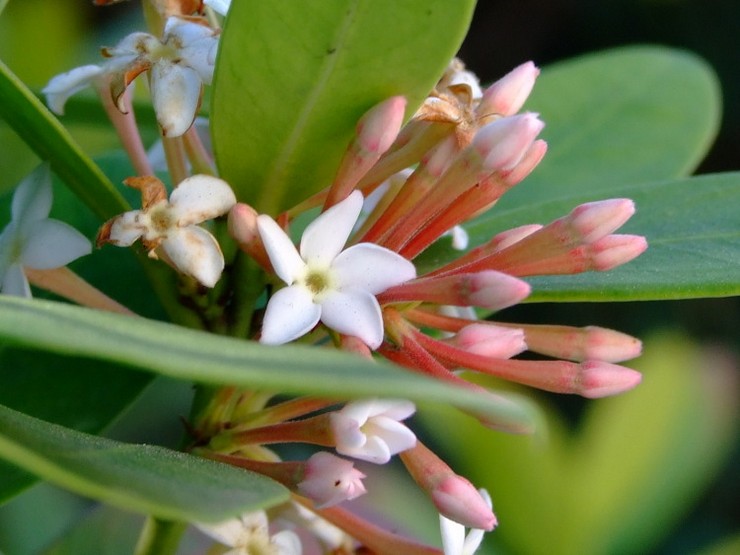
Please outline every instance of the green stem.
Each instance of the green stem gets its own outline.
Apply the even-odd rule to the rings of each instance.
[[[179,545],[181,537],[187,527],[187,523],[160,520],[150,516],[145,522],[134,551],[134,555],[174,555]]]

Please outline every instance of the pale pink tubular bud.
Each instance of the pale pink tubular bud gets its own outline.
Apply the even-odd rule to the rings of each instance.
[[[328,507],[363,495],[366,490],[361,480],[366,476],[354,467],[353,463],[327,452],[318,452],[310,457],[305,463],[303,480],[297,484],[298,491],[310,499],[320,508]]]
[[[519,111],[532,91],[536,79],[540,72],[533,62],[529,61],[517,67],[486,89],[484,93],[477,111],[480,116],[491,114],[498,114],[506,116],[512,115]]]
[[[592,265],[594,270],[601,271],[607,271],[626,263],[632,260],[644,252],[648,246],[647,241],[644,236],[630,235],[618,235],[616,234],[607,236],[592,244],[591,249]]]
[[[257,212],[249,205],[242,203],[237,203],[231,210],[228,215],[228,231],[232,238],[240,245],[249,245],[257,241],[261,241],[257,227]]]
[[[494,247],[491,252],[493,252],[503,249],[515,243],[539,230],[543,227],[541,224],[529,224],[507,230],[498,234],[492,238],[491,242]]]
[[[508,173],[503,178],[504,182],[510,187],[519,183],[525,179],[538,165],[542,160],[547,152],[548,146],[544,140],[539,139],[534,141],[517,165]]]
[[[485,270],[474,273],[464,273],[426,278],[410,281],[388,289],[377,297],[381,304],[393,302],[418,301],[431,302],[443,305],[464,306],[475,306],[492,310],[501,310],[520,302],[530,294],[531,287],[524,281],[504,273],[491,270]]]
[[[482,166],[484,171],[491,173],[495,171],[506,171],[511,170],[519,163],[530,148],[539,133],[544,128],[544,124],[535,113],[526,113],[498,119],[482,127],[476,134],[471,145],[483,159]]]
[[[510,275],[492,270],[486,270],[471,275],[470,282],[470,292],[468,297],[470,305],[497,311],[517,304],[527,297],[531,291],[531,286],[527,283]]]
[[[497,520],[490,506],[480,493],[468,480],[461,476],[455,474],[451,474],[442,480],[431,492],[431,499],[439,512],[446,517],[467,527],[484,530],[492,530],[497,524]]]
[[[567,217],[571,225],[579,234],[582,243],[593,243],[615,231],[625,223],[635,212],[635,206],[633,201],[629,199],[610,199],[601,201],[587,203],[580,205],[573,209]]]
[[[468,480],[458,475],[441,459],[421,442],[417,442],[414,448],[401,453],[400,457],[406,468],[419,487],[429,495],[440,514],[467,527],[485,530],[491,530],[496,526],[497,520],[491,508],[487,502]]]
[[[358,144],[366,151],[381,154],[388,150],[397,137],[402,125],[407,101],[404,96],[394,96],[373,107],[361,117],[357,125],[356,130]]]
[[[631,359],[640,355],[642,348],[642,344],[640,340],[624,333],[596,326],[579,327],[548,325],[522,325],[527,345],[529,350],[556,358],[578,361],[591,360],[599,360],[613,363]],[[508,327],[519,329],[513,324],[502,324]]]
[[[620,394],[637,386],[641,381],[642,377],[640,373],[632,369],[602,361],[587,361],[580,364],[580,373],[578,377],[579,394],[587,398],[598,398]]]
[[[526,350],[525,335],[523,330],[487,324],[474,323],[464,327],[456,334],[447,341],[453,345],[468,352],[484,356],[503,359],[508,359]]]

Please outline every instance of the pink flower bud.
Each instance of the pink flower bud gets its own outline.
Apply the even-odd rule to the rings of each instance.
[[[512,306],[520,302],[530,294],[531,287],[528,283],[504,273],[491,270],[487,270],[472,274],[468,284],[469,292],[467,304],[496,311]]]
[[[609,235],[590,245],[592,248],[592,264],[594,269],[598,271],[606,271],[626,263],[637,257],[646,250],[648,245],[645,237],[633,235]]]
[[[511,358],[527,349],[522,329],[502,327],[490,324],[480,324],[476,323],[464,327],[448,341],[455,346],[468,352],[484,356],[503,359]]]
[[[586,333],[583,350],[585,359],[597,360],[609,362],[618,362],[631,359],[640,355],[642,350],[642,344],[640,340],[629,335],[614,330],[593,326],[589,326],[584,329]]]
[[[367,492],[361,480],[366,476],[354,467],[353,463],[326,452],[318,452],[306,460],[303,480],[297,484],[298,491],[312,500],[319,508],[323,508],[356,498]]]
[[[629,199],[611,199],[583,204],[573,209],[567,217],[571,225],[580,236],[582,243],[592,243],[612,233],[624,224],[635,213],[635,206],[633,201]]]
[[[490,506],[475,487],[466,479],[456,474],[450,474],[439,482],[431,492],[431,497],[435,506],[442,515],[469,528],[492,530],[497,524],[497,520]]]
[[[544,124],[535,113],[526,113],[520,115],[504,117],[496,120],[484,126],[476,133],[471,146],[483,159],[482,165],[484,170],[488,172],[512,170],[519,162],[529,149],[540,132],[544,128]]]
[[[365,151],[382,154],[391,146],[397,137],[404,119],[406,100],[404,96],[394,96],[376,105],[363,115],[356,127],[357,139],[358,143]]]
[[[491,85],[484,93],[477,111],[479,115],[484,116],[490,114],[500,114],[506,116],[512,115],[519,111],[532,91],[536,79],[539,74],[539,69],[530,61],[519,66]]]
[[[580,364],[580,374],[578,378],[579,390],[580,395],[589,398],[597,398],[619,394],[635,387],[641,382],[642,375],[635,370],[606,362],[596,361],[588,361]]]
[[[237,203],[230,211],[228,215],[228,231],[232,238],[240,245],[250,245],[256,241],[261,241],[257,228],[257,212],[249,205],[242,203]]]

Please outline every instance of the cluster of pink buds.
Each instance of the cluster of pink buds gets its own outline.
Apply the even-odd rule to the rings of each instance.
[[[374,352],[410,370],[463,387],[482,390],[459,374],[461,368],[552,392],[577,394],[591,398],[617,394],[638,385],[640,374],[615,363],[638,356],[642,345],[637,339],[609,329],[500,323],[476,320],[472,308],[494,312],[521,302],[531,291],[524,277],[610,270],[638,256],[647,247],[644,237],[613,234],[636,210],[628,198],[579,205],[571,213],[546,225],[529,225],[503,232],[446,264],[419,276],[412,260],[443,235],[489,209],[508,190],[532,172],[546,153],[547,144],[538,137],[545,124],[533,113],[519,113],[540,71],[530,62],[522,65],[482,92],[476,77],[455,60],[416,115],[403,127],[405,98],[393,97],[372,108],[361,119],[331,186],[276,218],[257,214],[251,207],[238,203],[229,214],[229,229],[242,250],[254,258],[278,285],[268,300],[257,339],[267,344],[323,341],[328,335],[337,347],[370,359]],[[335,456],[321,452],[305,462],[280,462],[264,445],[296,441],[334,448],[340,454],[382,464],[397,452],[412,477],[443,515],[445,554],[461,552],[463,525],[473,530],[471,542],[480,542],[481,530],[490,530],[497,524],[486,492],[480,492],[420,442],[401,421],[413,412],[413,405],[392,401],[355,402],[333,411],[329,402],[305,397],[270,406],[265,399],[241,398],[243,392],[227,390],[230,405],[252,406],[243,419],[230,420],[227,430],[219,419],[200,422],[197,429],[209,440],[205,455],[266,474],[313,501],[313,507],[326,507],[363,494],[362,475]],[[347,531],[368,548],[383,552],[418,552],[399,540],[332,507],[319,513]],[[322,214],[307,227],[297,249],[289,233],[290,222],[300,212],[323,205]],[[518,422],[487,418],[482,422],[489,427],[515,432],[528,431]],[[545,355],[553,360],[524,360],[513,358],[526,350]]]

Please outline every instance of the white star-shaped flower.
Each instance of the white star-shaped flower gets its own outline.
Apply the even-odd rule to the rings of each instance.
[[[112,98],[118,103],[127,87],[137,76],[146,71],[151,71],[150,88],[156,117],[164,135],[171,137],[182,135],[193,123],[201,100],[203,84],[208,85],[212,81],[218,42],[218,33],[206,25],[176,17],[169,17],[166,23],[162,40],[147,33],[139,32],[128,35],[114,47],[102,49],[108,61],[101,65],[86,65],[53,77],[43,90],[47,98],[47,104],[56,114],[62,114],[66,100],[73,94],[86,87],[109,79]],[[119,109],[125,110],[119,103]]]
[[[124,213],[106,222],[99,232],[97,241],[98,245],[109,243],[119,246],[129,246],[140,238],[152,257],[156,259],[160,255],[179,271],[194,278],[207,287],[213,287],[220,277],[224,267],[223,254],[215,238],[198,224],[224,214],[236,203],[235,195],[227,183],[220,179],[205,175],[196,175],[183,180],[167,199],[164,184],[153,176],[129,178],[124,183],[142,191],[142,209]]]
[[[415,405],[409,401],[371,399],[347,403],[341,410],[331,413],[330,420],[336,444],[335,449],[341,454],[379,464],[386,464],[393,455],[414,447],[416,443],[416,436],[408,427],[400,422],[415,413]]]
[[[464,526],[459,523],[440,515],[440,525],[444,555],[473,555],[477,550],[482,542],[486,530],[472,528],[466,536]],[[492,506],[492,501],[490,496],[485,489],[480,489],[479,492],[490,509]]]
[[[64,266],[76,259],[91,252],[91,244],[81,233],[65,223],[48,217],[52,204],[51,176],[48,164],[44,164],[35,170],[20,183],[13,197],[11,207],[11,220],[0,235],[0,291],[4,294],[27,297],[31,296],[30,286],[23,271],[24,267],[39,270],[53,269]]]
[[[307,333],[320,321],[337,332],[357,337],[374,349],[382,343],[384,333],[381,309],[375,295],[387,289],[416,277],[416,271],[412,263],[396,253],[372,243],[361,243],[342,250],[362,209],[363,197],[358,190],[343,200],[324,212],[305,229],[298,251],[284,230],[268,215],[260,215],[257,219],[258,229],[275,272],[288,286],[280,290],[271,297],[266,309],[260,342],[267,344],[282,344],[293,340]]]
[[[267,516],[264,511],[258,511],[234,518],[215,525],[198,524],[197,528],[220,543],[231,548],[223,555],[248,555],[258,553],[268,555],[302,555],[302,546],[299,538],[293,531],[285,530],[270,535]]]

